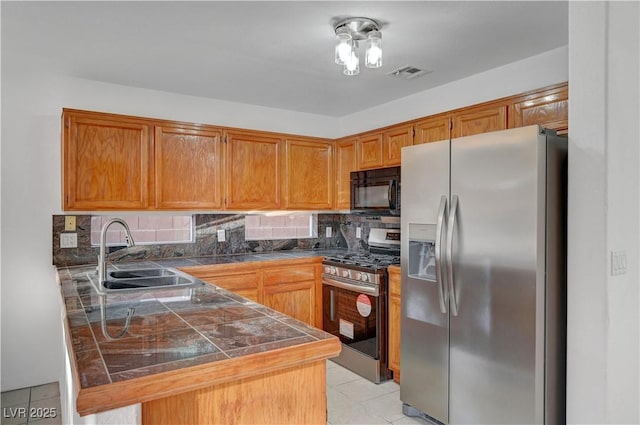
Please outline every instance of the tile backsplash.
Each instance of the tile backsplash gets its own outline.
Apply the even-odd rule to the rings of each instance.
[[[308,238],[291,237],[290,239],[277,239],[245,240],[246,217],[256,217],[242,214],[195,214],[195,242],[141,245],[128,248],[120,247],[109,248],[109,262],[211,256],[282,251],[339,248],[347,248],[354,251],[368,249],[366,242],[370,227],[398,227],[398,225],[377,222],[366,216],[349,214],[317,214],[318,230],[317,236]],[[91,220],[101,216],[77,215],[77,248],[60,248],[60,234],[64,232],[64,215],[54,215],[52,220],[53,242],[53,264],[57,266],[68,266],[88,264],[96,264],[99,248],[91,244]],[[226,230],[226,239],[223,243],[217,240],[217,230]],[[326,238],[326,227],[332,227],[332,237]],[[356,238],[356,228],[361,226],[362,238]],[[278,216],[269,218],[278,220]],[[158,215],[150,217],[164,217]]]
[[[168,243],[173,242],[183,243],[186,242],[193,242],[192,235],[192,215],[146,215],[122,215],[122,218],[127,222],[133,238],[136,244]],[[112,216],[99,216],[91,216],[91,244],[99,247],[101,230],[104,225]],[[106,240],[107,244],[125,244],[125,233],[123,228],[117,224],[108,229],[106,236]]]

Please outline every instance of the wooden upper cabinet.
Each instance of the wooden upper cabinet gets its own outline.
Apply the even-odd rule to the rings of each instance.
[[[444,115],[438,115],[426,118],[419,121],[414,124],[415,130],[415,135],[413,141],[414,145],[439,141],[444,140],[449,140],[451,135],[451,114],[446,114]]]
[[[357,147],[358,159],[357,164],[359,170],[366,169],[383,167],[383,135],[380,131],[374,133],[366,134],[358,137]]]
[[[221,132],[184,127],[156,126],[155,131],[155,168],[156,172],[155,189],[155,206],[159,209],[220,209],[222,205],[222,194],[221,169],[222,165]]]
[[[285,143],[285,159],[286,169],[284,187],[284,209],[331,209],[333,205],[334,176],[333,157],[333,143],[329,141],[311,141],[300,139],[287,139]]]
[[[277,209],[281,208],[281,169],[283,141],[279,138],[263,135],[257,132],[239,132],[231,131],[226,134],[225,176],[226,190],[226,209],[239,209],[258,210]]]
[[[521,127],[535,124],[539,124],[543,127],[556,130],[560,134],[567,134],[568,130],[568,84],[564,83],[541,91],[534,92],[520,96],[510,105],[509,116],[509,128]]]
[[[413,125],[399,125],[383,131],[383,166],[391,166],[400,165],[401,161],[401,148],[407,146],[411,146],[413,143],[414,132]]]
[[[64,110],[62,118],[63,156],[63,210],[138,210],[150,208],[152,190],[153,170],[150,161],[152,154],[152,134],[150,126],[143,121],[125,120],[117,116],[110,117],[109,114],[95,114]]]
[[[453,123],[452,138],[467,136],[494,131],[503,130],[507,128],[507,104],[493,104],[491,105],[480,105],[476,107],[465,108],[453,113]]]
[[[350,209],[350,173],[357,170],[356,141],[355,137],[336,141],[335,150],[336,188],[335,205],[335,209]]]

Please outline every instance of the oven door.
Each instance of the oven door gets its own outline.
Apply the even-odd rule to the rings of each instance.
[[[323,275],[323,329],[327,332],[339,337],[342,343],[367,356],[377,360],[381,360],[381,347],[384,342],[380,337],[381,331],[385,326],[381,326],[385,309],[381,306],[380,287],[348,282],[329,276]]]

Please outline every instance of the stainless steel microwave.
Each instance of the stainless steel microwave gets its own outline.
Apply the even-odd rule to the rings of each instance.
[[[355,213],[363,213],[375,215],[400,215],[400,166],[393,167],[352,172],[350,173],[351,187],[351,211]]]

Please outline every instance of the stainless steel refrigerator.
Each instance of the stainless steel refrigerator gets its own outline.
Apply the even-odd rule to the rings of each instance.
[[[402,148],[402,175],[401,255],[402,259],[401,375],[400,394],[404,413],[447,424],[559,424],[565,421],[566,264],[566,139],[537,126],[530,126]]]

